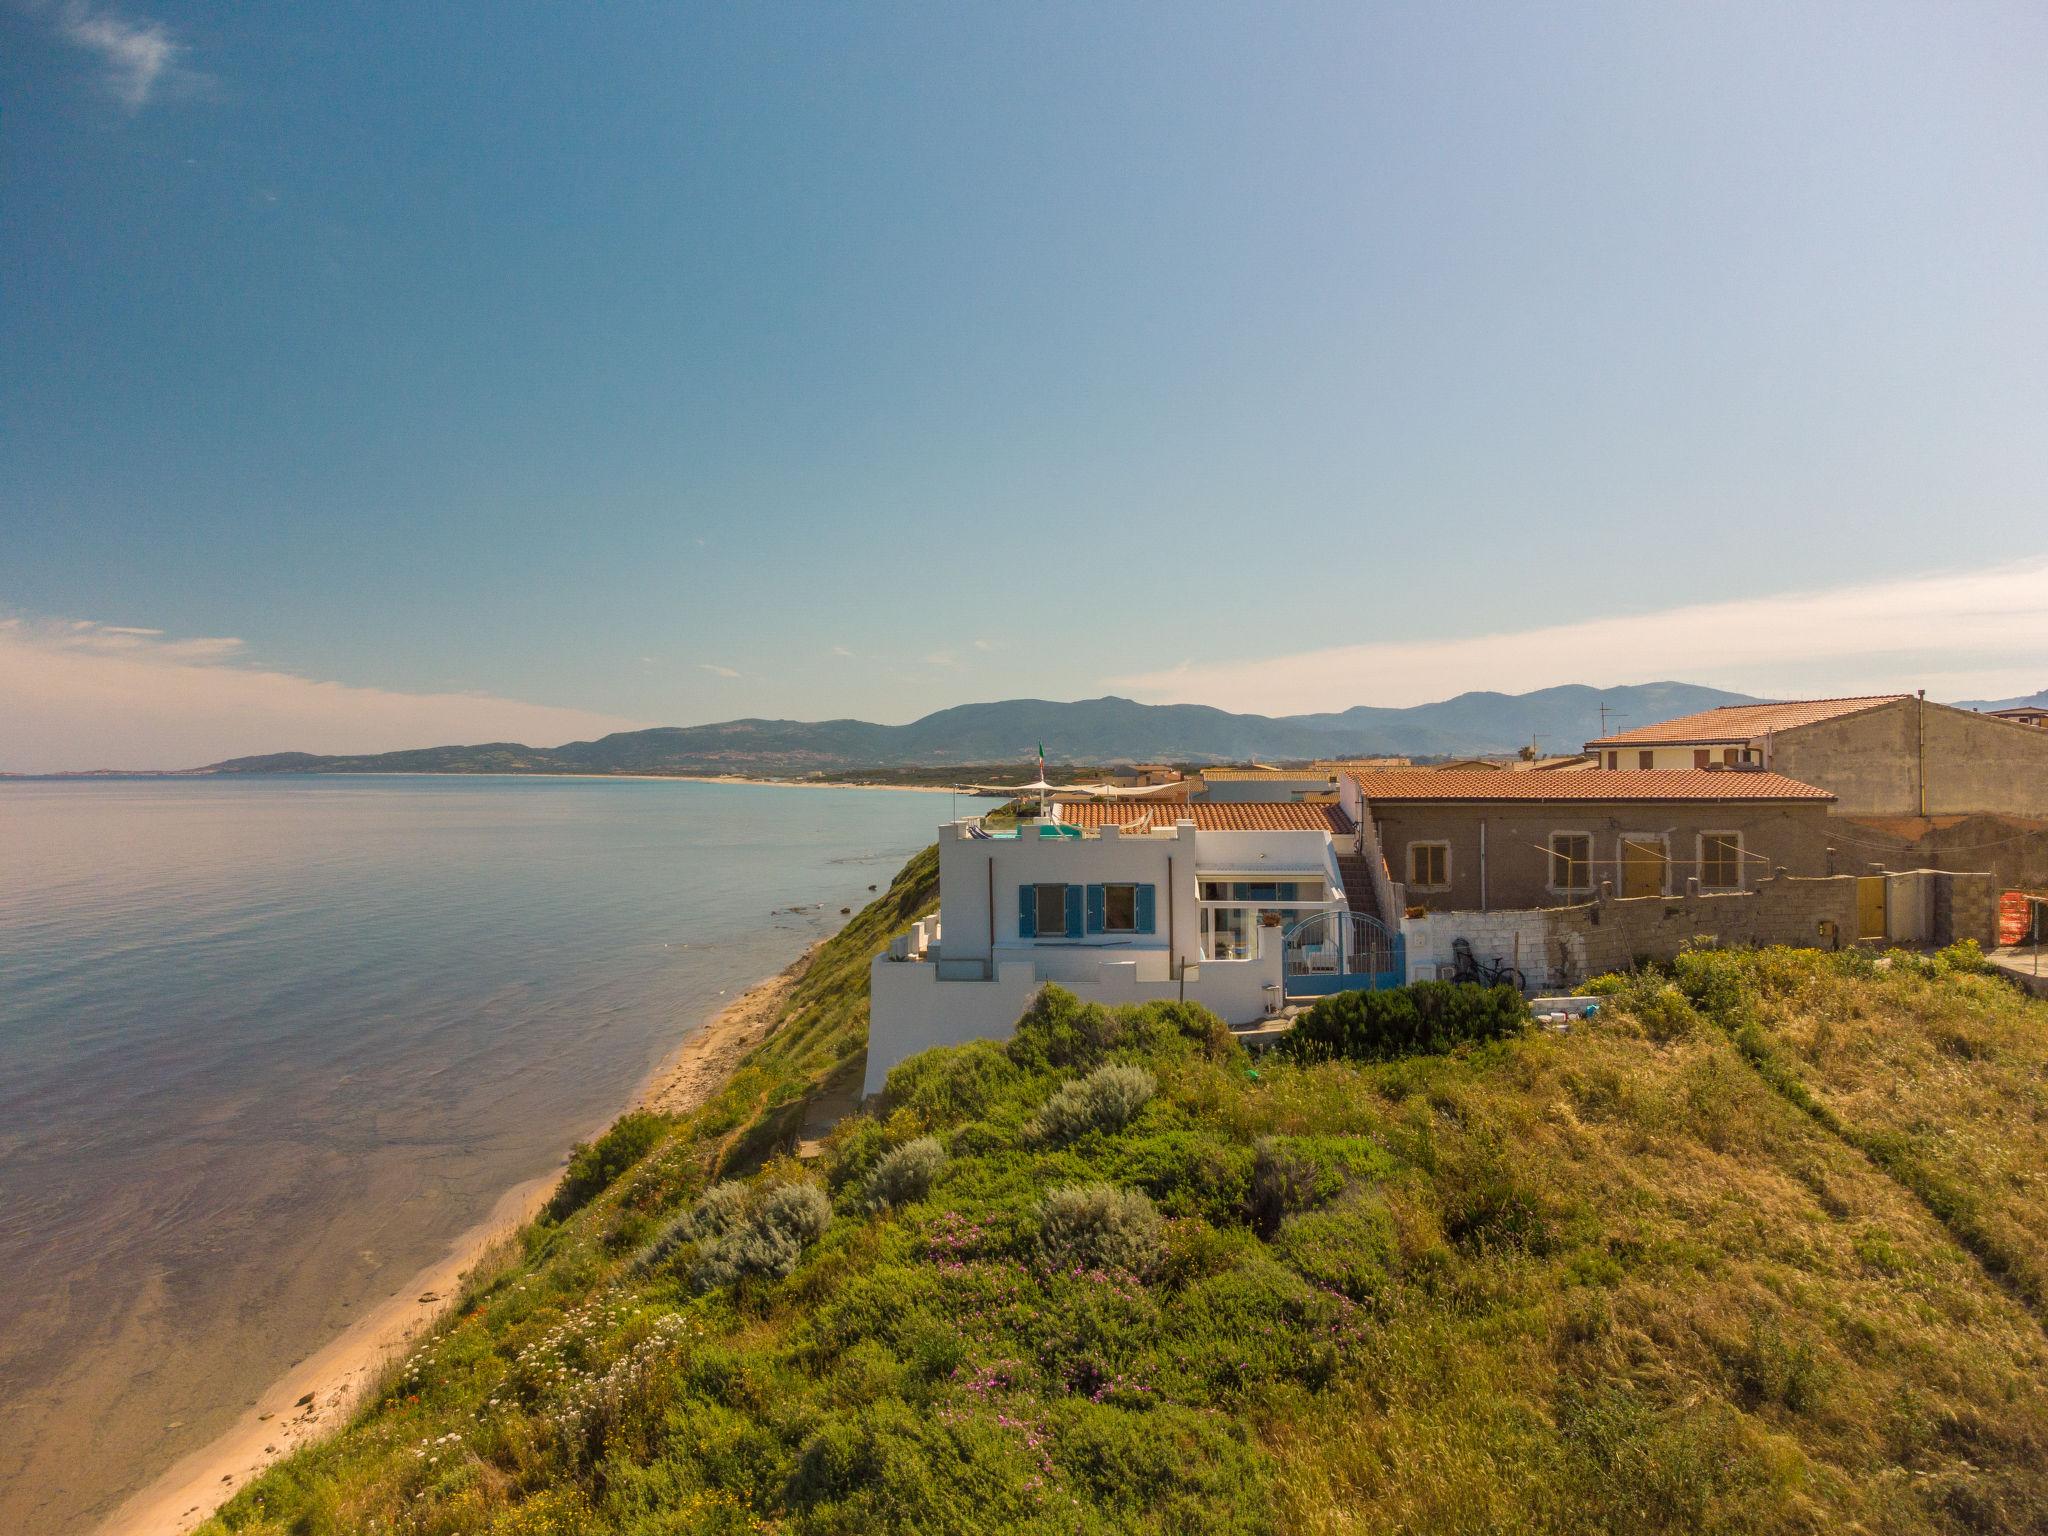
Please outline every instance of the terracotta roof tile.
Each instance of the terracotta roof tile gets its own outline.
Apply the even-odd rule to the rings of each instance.
[[[1775,773],[1736,771],[1666,770],[1518,773],[1419,770],[1411,772],[1383,772],[1355,776],[1368,803],[1467,801],[1579,802],[1634,801],[1831,801],[1837,797],[1827,791]]]
[[[1770,732],[1792,729],[1887,705],[1913,696],[1908,694],[1880,695],[1724,706],[1620,732],[1586,743],[1589,748],[1636,745],[1745,742]]]
[[[1061,822],[1091,830],[1106,826],[1164,828],[1184,820],[1193,821],[1198,831],[1314,830],[1348,835],[1355,829],[1350,818],[1339,806],[1328,804],[1253,802],[1194,802],[1157,807],[1147,823],[1145,807],[1127,803],[1105,802],[1062,803],[1058,808]]]
[[[1266,780],[1312,782],[1334,777],[1335,770],[1321,767],[1294,769],[1266,768],[1218,767],[1198,769],[1202,778],[1223,781],[1262,781]]]

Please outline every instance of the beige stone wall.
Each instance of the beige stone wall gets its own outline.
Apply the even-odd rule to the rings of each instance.
[[[1996,812],[2025,817],[2048,817],[2048,732],[1937,704],[1908,700],[1775,735],[1770,764],[1776,771],[1834,792],[1839,815],[1900,816]],[[1922,807],[1920,783],[1924,766],[1927,802]]]
[[[1442,911],[1403,921],[1410,980],[1431,979],[1452,962],[1454,940],[1464,939],[1481,962],[1518,966],[1534,992],[1575,987],[1591,976],[1629,968],[1642,960],[1669,961],[1689,945],[1841,948],[1855,945],[1858,922],[1858,876],[1806,877],[1773,874],[1745,892],[1622,899],[1605,890],[1592,902],[1538,910]],[[1894,876],[1887,883],[1894,898],[1911,894],[1912,910],[1899,913],[1893,940],[1944,944],[1971,937],[1988,949],[1995,939],[1997,885],[1988,874],[1923,870]]]
[[[1605,899],[1551,913],[1554,945],[1576,954],[1587,975],[1626,968],[1641,958],[1669,960],[1689,944],[1710,940],[1724,946],[1762,946],[1778,944],[1835,949],[1853,943],[1857,922],[1857,885],[1854,877],[1787,878],[1767,878],[1748,893],[1674,898]]]
[[[1553,802],[1530,805],[1389,805],[1371,811],[1394,880],[1406,884],[1406,902],[1440,911],[1547,907],[1586,901],[1603,878],[1621,888],[1617,862],[1623,837],[1652,837],[1670,850],[1667,893],[1683,892],[1687,879],[1699,875],[1699,838],[1707,832],[1736,832],[1747,857],[1740,861],[1746,889],[1780,866],[1801,877],[1826,875],[1830,837],[1825,803],[1762,806],[1735,802],[1648,804],[1621,802]],[[1552,832],[1582,832],[1593,838],[1593,879],[1578,892],[1552,886],[1548,845]],[[1447,888],[1425,890],[1411,878],[1410,844],[1447,842],[1450,854]],[[1865,859],[1837,866],[1837,873],[1859,872]],[[1485,849],[1483,892],[1481,874],[1482,831]]]

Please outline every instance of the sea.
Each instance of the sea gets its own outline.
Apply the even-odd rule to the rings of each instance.
[[[551,1173],[572,1143],[602,1127],[694,1026],[845,921],[953,813],[945,794],[661,780],[315,775],[0,782],[0,1531],[60,1536],[92,1530],[122,1498],[227,1428],[265,1386],[437,1259],[513,1185]]]

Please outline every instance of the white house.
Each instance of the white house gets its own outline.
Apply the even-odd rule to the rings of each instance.
[[[891,1067],[926,1048],[1008,1036],[1039,986],[1053,981],[1091,1002],[1118,1004],[1178,998],[1200,1003],[1233,1024],[1251,1023],[1278,1010],[1283,994],[1283,935],[1304,916],[1349,912],[1344,867],[1354,867],[1355,824],[1339,805],[1297,803],[1184,803],[1156,806],[1098,802],[1056,806],[1059,820],[992,834],[972,819],[939,828],[941,912],[873,962],[865,1093],[879,1092]],[[1325,945],[1315,924],[1296,932],[1291,963],[1339,970],[1351,954],[1334,922]]]

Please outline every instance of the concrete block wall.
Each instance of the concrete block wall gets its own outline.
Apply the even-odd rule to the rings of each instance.
[[[1997,946],[1997,908],[2001,888],[1991,873],[1930,871],[1934,882],[1932,942],[1943,945],[1974,938],[1986,951]]]
[[[1687,945],[1708,940],[1724,945],[1838,947],[1854,942],[1857,920],[1857,884],[1853,876],[1801,878],[1778,873],[1746,892],[1619,899],[1608,882],[1598,900],[1578,906],[1507,911],[1434,913],[1404,921],[1411,980],[1433,979],[1438,963],[1450,963],[1452,939],[1465,937],[1479,960],[1516,962],[1533,989],[1575,985],[1592,975],[1627,968],[1641,958],[1669,960]],[[1995,903],[1987,898],[1967,911],[1972,921],[1979,905],[1995,919]]]
[[[1406,918],[1399,924],[1406,941],[1407,979],[1412,982],[1437,979],[1439,966],[1453,965],[1453,941],[1463,937],[1470,945],[1475,959],[1486,964],[1517,966],[1534,988],[1573,981],[1583,975],[1583,955],[1551,924],[1552,909],[1523,909],[1494,911],[1433,912],[1417,918]]]
[[[1606,891],[1598,902],[1561,911],[1562,929],[1583,934],[1588,974],[1628,967],[1639,957],[1668,961],[1689,944],[1708,941],[1726,945],[1839,948],[1854,941],[1857,922],[1857,888],[1854,876],[1797,878],[1778,873],[1744,893],[1615,900]]]

